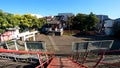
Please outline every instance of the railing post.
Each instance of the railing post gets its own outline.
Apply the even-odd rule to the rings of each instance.
[[[89,52],[85,52],[85,57],[84,55],[82,64],[84,64],[84,63],[86,60],[88,56]]]
[[[47,61],[47,65],[49,62],[49,58],[47,53],[45,53]]]
[[[40,54],[37,54],[39,60],[40,66],[42,63],[42,58]],[[41,67],[42,68],[44,68],[43,64]]]
[[[25,48],[25,51],[28,51],[27,45],[26,41],[24,44]]]
[[[16,50],[18,50],[17,40],[15,39],[14,41]]]
[[[95,64],[93,68],[97,68],[97,67],[101,61],[104,57],[105,51],[103,51],[101,56],[97,63]]]

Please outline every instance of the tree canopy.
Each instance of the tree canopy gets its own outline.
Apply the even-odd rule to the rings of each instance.
[[[93,15],[92,11],[89,15],[85,14],[78,13],[74,18],[70,18],[74,21],[72,21],[72,25],[73,29],[77,29],[81,31],[86,31],[95,30],[96,24],[98,23],[98,19],[94,13]]]
[[[29,30],[34,29],[38,29],[39,28],[46,23],[46,19],[42,18],[38,18],[34,16],[33,16],[30,14],[18,15],[20,14],[14,14],[3,12],[1,9],[0,12],[0,33],[4,32],[6,28],[9,28],[20,27],[21,31]]]

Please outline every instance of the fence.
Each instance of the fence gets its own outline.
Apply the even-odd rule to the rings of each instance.
[[[39,51],[46,52],[47,51],[46,47],[46,43],[45,42],[41,42],[33,41],[31,42],[26,42],[26,50],[29,51]]]
[[[53,56],[54,58],[54,53],[46,52],[34,52],[22,51],[12,50],[0,49],[0,58],[4,58],[16,61],[23,62],[34,62],[32,61],[36,62],[40,62],[39,63],[38,67],[37,65],[36,68],[41,68],[39,67],[44,68],[45,63],[46,64],[49,64],[49,61],[52,60]]]
[[[120,58],[120,50],[118,50],[110,51],[110,49],[113,43],[113,40],[102,40],[100,41],[86,41],[74,42],[72,48],[72,60],[74,60],[74,61],[84,65],[86,66],[90,66],[88,67],[92,68],[107,67],[110,68],[108,67],[113,66],[113,68],[116,67],[120,67],[120,60],[119,62]]]

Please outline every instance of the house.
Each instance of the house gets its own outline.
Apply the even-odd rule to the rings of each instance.
[[[120,22],[120,18],[118,18],[113,21],[117,22]]]
[[[104,21],[110,19],[107,15],[97,15],[95,16],[99,19],[99,23],[98,21],[96,28],[97,27],[99,33],[103,32],[104,25]]]
[[[54,16],[47,16],[45,17],[47,21],[51,21],[52,20]]]
[[[46,33],[46,34],[53,35],[57,35],[61,36],[63,33],[63,21],[62,23],[63,19],[63,16],[55,16],[53,17],[49,17],[48,21],[47,19],[47,24],[43,26],[42,31]],[[48,17],[47,16],[47,18],[48,18]]]
[[[114,31],[116,36],[119,37],[120,31],[120,18],[118,18],[113,21],[115,22],[114,25],[115,27],[114,28],[115,30]]]
[[[46,33],[52,35],[57,35],[61,36],[63,33],[63,29],[67,28],[67,25],[66,25],[69,18],[67,18],[75,15],[71,13],[58,13],[58,15],[54,16],[49,16],[45,17],[47,21],[47,24],[43,26],[43,28],[41,30],[42,33]]]
[[[96,15],[100,22],[102,22],[107,19],[111,19],[107,16],[109,15]]]
[[[74,14],[72,13],[58,13],[58,16],[63,16],[63,20],[66,21],[68,21],[68,17],[74,16]]]
[[[104,31],[106,35],[114,35],[114,29],[113,31],[114,27],[114,22],[115,24],[114,20],[108,19],[109,20],[105,20],[104,23]]]

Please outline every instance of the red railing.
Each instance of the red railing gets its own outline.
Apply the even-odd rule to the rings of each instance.
[[[51,61],[54,56],[54,53],[46,52],[36,52],[22,51],[12,50],[0,49],[0,53],[8,53],[21,54],[35,54],[39,57],[38,58],[40,65],[39,65],[34,68],[41,68],[39,67],[44,68],[44,65],[47,63],[49,63],[50,59]],[[42,57],[43,53],[45,55],[44,59],[46,56],[46,61],[41,60],[43,59],[43,55]]]
[[[88,68],[88,66],[82,65],[84,64],[78,63],[78,62],[71,59],[71,57],[68,57],[70,61],[71,60],[75,65],[77,65],[81,68]]]
[[[72,56],[71,55],[72,59],[73,60],[77,63],[83,64],[83,65],[87,66],[87,63],[93,63],[93,62],[95,63],[91,66],[94,68],[100,68],[98,67],[102,65],[113,66],[120,67],[120,61],[117,63],[113,61],[112,62],[112,64],[110,60],[112,60],[112,57],[114,61],[115,60],[120,60],[120,56],[119,58],[120,54],[120,50],[106,50],[108,51],[104,51],[96,52],[98,51],[94,52],[74,52]],[[82,53],[82,57],[81,55]],[[111,59],[109,59],[110,57]],[[93,55],[95,56],[92,56]]]
[[[113,63],[112,63],[108,61],[108,62],[103,61],[102,59],[105,59],[106,57],[102,57],[102,59],[100,60],[100,62],[98,62],[98,64],[104,64],[104,65],[116,66],[116,67],[120,67],[120,61],[119,61],[117,63],[116,62],[114,62],[114,60],[120,60],[120,57],[119,56],[120,56],[120,50],[111,50],[111,51],[105,51],[103,52],[102,56],[109,56],[110,55],[113,55],[109,57],[113,57],[114,58],[113,61],[112,61]],[[117,56],[115,57],[115,56]],[[116,57],[118,57],[116,58]],[[114,57],[115,57],[115,58]],[[97,67],[97,66],[96,67]]]

